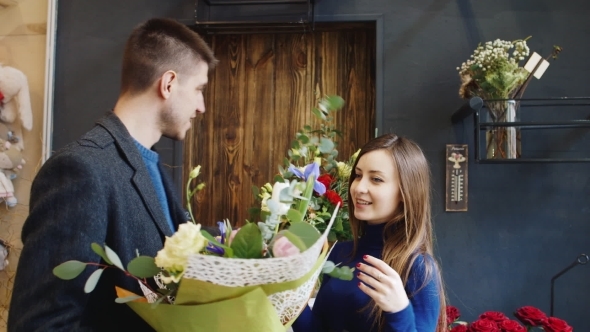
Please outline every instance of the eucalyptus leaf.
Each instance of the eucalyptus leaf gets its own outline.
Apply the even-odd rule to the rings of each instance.
[[[336,266],[332,261],[326,261],[323,266],[321,272],[327,274],[333,271]]]
[[[335,267],[328,275],[335,278],[349,281],[353,279],[354,272],[355,268],[351,268],[346,266],[341,266],[343,267]]]
[[[105,244],[105,249],[106,255],[108,258],[112,263],[114,265],[122,270],[124,270],[123,265],[120,259],[116,253],[110,248],[106,245]]]
[[[111,265],[113,265],[113,264],[107,256],[102,246],[97,243],[92,243],[91,246],[92,250],[96,253],[107,263]]]
[[[320,237],[321,235],[317,229],[313,226],[307,223],[300,222],[302,223],[292,223],[288,230],[302,240],[307,248],[311,247]]]
[[[312,129],[311,130],[311,126],[307,125],[304,125],[304,130],[307,131],[311,131]]]
[[[59,278],[65,280],[70,280],[75,278],[82,273],[85,268],[87,264],[76,260],[71,260],[63,263],[57,266],[53,270],[53,274]]]
[[[127,268],[128,272],[135,276],[139,278],[149,278],[154,276],[158,274],[161,270],[156,266],[154,258],[149,256],[140,256],[133,259],[128,263]]]
[[[334,143],[331,139],[325,138],[321,138],[320,141],[320,147],[319,145],[320,152],[325,153],[330,153],[334,148]]]
[[[274,182],[284,182],[284,181],[283,177],[279,175],[275,175],[273,179]]]
[[[263,242],[262,234],[257,224],[249,223],[240,228],[240,229],[236,234],[230,246],[234,253],[235,257],[240,258],[262,258]]]
[[[308,136],[304,135],[301,135],[299,138],[300,142],[304,144],[308,144],[310,140]]]
[[[131,295],[133,296],[129,296],[120,298],[116,298],[115,301],[117,303],[125,303],[134,301],[134,300],[142,298],[142,296],[136,295]]]
[[[294,149],[298,149],[300,148],[300,144],[298,140],[293,140],[291,143],[291,147]]]
[[[85,293],[89,293],[93,291],[97,284],[104,270],[105,269],[96,269],[90,276],[87,280],[84,287],[84,291]]]

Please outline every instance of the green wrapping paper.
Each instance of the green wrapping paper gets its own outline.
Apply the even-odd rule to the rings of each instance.
[[[138,315],[157,331],[173,332],[178,331],[188,332],[199,331],[241,331],[248,332],[285,331],[295,319],[283,325],[274,307],[267,297],[269,295],[299,287],[314,276],[315,272],[323,266],[329,246],[325,245],[313,268],[301,278],[288,282],[242,287],[232,287],[222,286],[194,279],[182,279],[175,300],[175,304],[160,304],[154,307],[150,303],[132,302],[127,303]]]

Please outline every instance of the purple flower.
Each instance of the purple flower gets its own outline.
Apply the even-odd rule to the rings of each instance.
[[[209,243],[206,248],[206,250],[214,254],[219,256],[223,256],[225,252],[224,249],[217,246],[211,243]]]
[[[217,223],[220,231],[221,239],[220,243],[225,244],[225,237],[227,230],[225,223],[222,221],[218,221]]]
[[[313,163],[306,165],[303,173],[296,167],[294,165],[290,165],[288,170],[298,177],[306,181],[309,177],[313,175],[314,179],[314,189],[319,195],[323,195],[326,191],[326,186],[317,180],[320,174],[319,168],[319,164],[313,162]]]

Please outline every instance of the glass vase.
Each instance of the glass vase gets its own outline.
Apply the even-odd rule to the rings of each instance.
[[[502,127],[490,127],[486,132],[486,159],[514,159],[519,158],[521,154],[520,133],[520,129],[515,127],[508,126]],[[487,117],[487,122],[497,123],[516,122],[519,117],[517,113],[518,107],[518,103],[514,100],[500,100],[496,101],[485,101],[488,108]]]

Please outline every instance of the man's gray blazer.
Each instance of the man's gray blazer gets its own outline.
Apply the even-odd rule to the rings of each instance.
[[[124,266],[137,255],[155,256],[162,247],[166,236],[172,235],[146,166],[132,138],[123,124],[114,113],[109,112],[95,127],[79,139],[56,153],[43,165],[33,182],[30,200],[30,212],[22,231],[23,250],[20,256],[9,313],[8,330],[12,332],[17,331],[148,331],[152,330],[127,305],[115,303],[115,285],[142,295],[138,283],[115,268],[105,269],[98,285],[92,293],[86,294],[83,290],[86,279],[97,267],[88,266],[82,275],[70,281],[60,280],[52,274],[52,268],[66,261],[75,260],[105,264],[91,249],[91,243],[106,244],[118,254]],[[169,202],[172,219],[176,226],[188,219],[180,204],[170,179],[165,170],[161,169],[165,189]]]

